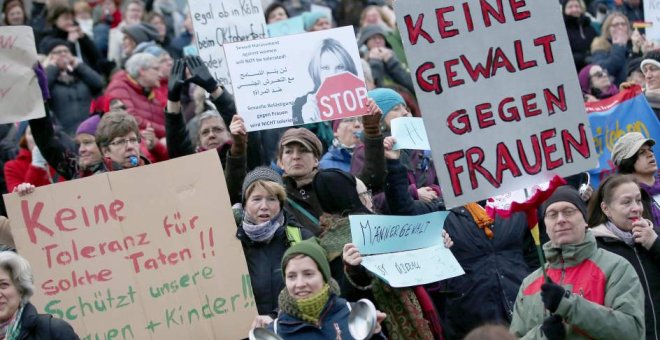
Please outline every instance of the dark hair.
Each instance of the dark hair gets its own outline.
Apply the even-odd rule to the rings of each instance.
[[[47,17],[47,22],[52,26],[54,26],[56,21],[61,16],[65,14],[69,14],[72,16],[76,15],[75,14],[72,8],[67,5],[65,5],[59,4],[49,9]]]
[[[638,149],[632,157],[625,159],[623,159],[620,163],[618,167],[618,172],[621,174],[634,174],[635,172],[635,164],[637,161],[639,157]],[[642,146],[646,145],[650,145],[649,144],[648,140],[647,142],[642,145]]]
[[[268,24],[268,19],[271,13],[272,12],[279,8],[282,8],[286,14],[288,19],[291,16],[286,8],[283,4],[277,2],[273,2],[268,6],[264,12],[266,21]]]
[[[588,207],[588,213],[589,217],[588,222],[588,227],[594,227],[607,222],[608,218],[603,212],[600,206],[602,202],[609,204],[612,202],[614,190],[623,184],[634,183],[638,188],[642,196],[643,210],[642,216],[647,219],[651,219],[650,210],[650,198],[646,192],[640,188],[634,176],[625,174],[610,175],[602,181],[594,195],[591,198]]]

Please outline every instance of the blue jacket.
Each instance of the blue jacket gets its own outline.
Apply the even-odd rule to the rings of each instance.
[[[320,169],[336,168],[348,172],[350,172],[351,165],[352,155],[348,150],[331,145],[327,153],[325,153],[320,161]]]
[[[348,327],[348,321],[350,313],[350,308],[346,300],[333,294],[332,293],[321,314],[319,328],[307,322],[301,320],[282,311],[278,319],[267,327],[271,330],[276,330],[276,333],[285,340],[312,340],[317,339],[321,340],[332,339],[340,339],[347,340],[354,339],[350,334]],[[370,339],[385,339],[381,332]],[[277,324],[275,329],[275,323]]]

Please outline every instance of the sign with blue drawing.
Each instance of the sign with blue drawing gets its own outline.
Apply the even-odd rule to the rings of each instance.
[[[367,215],[353,215],[349,217],[353,242],[358,248],[363,258],[362,265],[371,272],[387,282],[393,287],[404,287],[429,283],[464,274],[463,270],[449,249],[444,247],[442,233],[444,222],[449,212],[444,211],[416,216],[389,216]]]
[[[600,182],[606,177],[617,172],[616,167],[611,159],[611,152],[615,143],[620,137],[629,132],[640,132],[647,138],[652,138],[660,141],[660,124],[639,86],[621,92],[615,96],[602,101],[585,103],[593,136],[595,148],[599,158],[599,166],[589,171],[592,187],[597,188]],[[660,156],[656,150],[656,160]]]
[[[268,25],[267,26],[269,37],[276,37],[289,35],[294,34],[303,33],[305,32],[304,27],[302,16],[297,16],[286,20],[282,20]]]
[[[395,150],[403,149],[422,150],[431,150],[423,120],[421,117],[399,117],[391,121],[391,135],[396,138],[396,142],[393,148]]]

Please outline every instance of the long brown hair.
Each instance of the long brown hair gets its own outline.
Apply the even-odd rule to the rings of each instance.
[[[590,200],[588,207],[588,227],[594,227],[605,223],[609,220],[600,207],[602,202],[609,205],[612,202],[615,189],[624,184],[633,183],[638,187],[642,196],[643,211],[642,216],[647,219],[652,219],[650,212],[650,198],[646,192],[639,187],[639,185],[634,176],[630,175],[619,174],[608,176],[605,180],[601,182],[598,188]]]

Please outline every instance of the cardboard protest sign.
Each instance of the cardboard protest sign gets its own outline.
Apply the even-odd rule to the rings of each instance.
[[[657,41],[660,40],[660,0],[643,0],[644,14],[644,20],[647,24],[645,30],[646,38]]]
[[[595,189],[605,177],[618,172],[611,158],[611,154],[614,145],[618,139],[628,132],[640,132],[647,138],[652,138],[660,142],[660,123],[641,91],[641,87],[633,87],[603,101],[585,103],[593,135],[596,151],[599,157],[599,166],[590,170],[591,184]],[[660,155],[655,147],[656,160]]]
[[[396,142],[393,148],[395,150],[403,149],[424,150],[431,150],[423,119],[419,117],[400,117],[392,120],[391,123],[391,135],[396,138]]]
[[[267,34],[266,25],[263,11],[260,0],[188,0],[194,27],[197,52],[217,81],[224,85],[226,90],[232,92],[232,80],[229,75],[228,66],[223,53],[223,46],[228,43],[266,38]]]
[[[234,237],[235,227],[221,166],[216,152],[205,152],[148,166],[97,175],[82,179],[38,188],[34,193],[23,197],[11,193],[4,196],[12,223],[12,230],[19,252],[31,262],[35,280],[35,295],[31,300],[40,312],[50,313],[71,323],[81,338],[166,339],[236,339],[245,337],[256,312],[247,268],[240,242]]]
[[[226,45],[225,54],[234,84],[234,92],[237,109],[244,119],[248,131],[254,131],[337,119],[366,114],[367,91],[364,85],[363,73],[357,45],[352,27],[348,26],[334,29]]]
[[[45,117],[45,112],[42,94],[32,66],[37,62],[37,55],[33,30],[28,26],[1,26],[0,31],[0,77],[1,81],[0,88],[0,124],[17,122],[36,118]]]
[[[404,287],[425,284],[465,274],[460,265],[449,249],[444,247],[442,234],[445,218],[449,213],[445,211],[416,216],[405,216],[353,215],[349,216],[351,228],[352,241],[358,248],[363,258],[362,265],[376,275],[387,282],[393,287]]]
[[[550,180],[554,175],[567,176],[596,167],[596,156],[573,61],[559,8],[553,1],[533,1],[469,0],[454,4],[420,0],[395,2],[396,16],[421,109],[447,207],[453,207]]]
[[[304,28],[304,24],[302,16],[298,16],[285,20],[283,20],[267,25],[268,32],[270,37],[276,37],[294,34],[303,33],[305,32]]]

